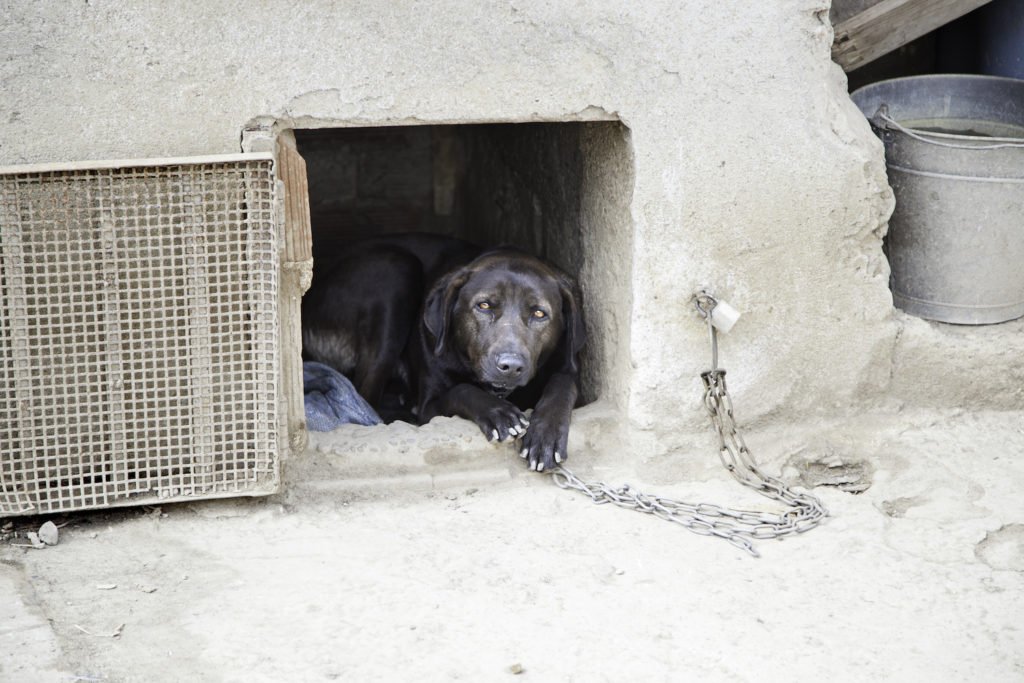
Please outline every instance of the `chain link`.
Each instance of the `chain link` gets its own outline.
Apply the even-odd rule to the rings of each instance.
[[[780,479],[766,474],[758,467],[738,430],[734,417],[732,401],[727,391],[725,370],[717,368],[717,333],[711,322],[711,311],[718,302],[703,291],[697,298],[697,309],[707,320],[712,350],[712,369],[701,374],[704,390],[703,401],[720,444],[718,455],[723,465],[739,483],[787,506],[790,510],[780,513],[731,509],[708,503],[689,503],[642,493],[631,488],[628,484],[615,488],[600,482],[585,482],[561,465],[550,472],[554,482],[559,488],[576,490],[589,496],[595,504],[611,504],[649,514],[680,525],[694,533],[721,538],[755,556],[760,557],[751,540],[773,539],[806,532],[819,524],[829,514],[817,497],[809,493],[794,491]]]

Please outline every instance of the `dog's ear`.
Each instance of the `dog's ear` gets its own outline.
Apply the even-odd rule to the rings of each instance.
[[[559,287],[562,299],[562,313],[564,321],[564,367],[574,374],[579,372],[579,361],[578,356],[586,341],[586,330],[582,310],[582,299],[579,288],[574,279],[562,273],[559,278]]]
[[[440,356],[444,350],[455,303],[460,289],[469,279],[471,272],[468,268],[462,268],[442,276],[432,287],[425,300],[422,318],[423,325],[434,341],[434,354]]]

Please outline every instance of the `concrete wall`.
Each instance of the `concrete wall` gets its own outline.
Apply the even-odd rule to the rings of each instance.
[[[268,125],[273,129],[442,123],[613,120],[626,126],[618,134],[595,128],[579,144],[626,153],[582,155],[583,178],[616,190],[610,200],[591,195],[576,209],[582,222],[597,216],[610,228],[594,235],[589,268],[594,296],[613,299],[601,327],[615,330],[622,347],[601,352],[618,359],[611,371],[623,392],[617,399],[637,434],[659,437],[705,429],[698,375],[708,364],[706,330],[694,313],[690,294],[702,284],[747,313],[720,350],[744,421],[792,420],[877,405],[890,392],[899,323],[893,314],[881,241],[893,200],[886,183],[880,145],[846,95],[844,74],[829,59],[831,32],[825,0],[731,0],[561,3],[538,0],[502,2],[257,1],[41,3],[21,0],[5,3],[0,26],[0,163],[237,152],[243,127]]]

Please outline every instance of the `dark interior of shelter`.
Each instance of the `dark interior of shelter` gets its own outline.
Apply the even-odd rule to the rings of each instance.
[[[548,260],[576,278],[593,296],[587,306],[588,327],[601,328],[600,294],[610,283],[589,281],[587,262],[608,259],[613,228],[628,220],[632,183],[632,166],[627,127],[616,121],[592,121],[295,129],[297,146],[307,165],[315,273],[331,264],[353,239],[392,233],[425,232],[457,237],[483,246],[513,245]],[[600,394],[603,341],[593,341],[584,352],[587,367],[581,379],[581,392],[587,402]]]
[[[485,245],[511,243],[570,267],[557,245],[578,239],[582,157],[581,135],[586,127],[619,125],[604,123],[539,123],[531,124],[487,124],[313,129],[296,131],[297,146],[307,163],[315,260],[325,258],[351,240],[374,235],[412,231],[450,235]]]

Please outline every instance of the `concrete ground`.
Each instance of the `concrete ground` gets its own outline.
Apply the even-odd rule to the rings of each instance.
[[[767,471],[793,479],[815,472],[868,489],[856,495],[827,485],[815,489],[832,514],[822,527],[784,541],[760,541],[758,560],[717,539],[701,537],[647,515],[592,503],[525,469],[510,447],[485,444],[464,422],[443,419],[417,432],[401,425],[374,430],[353,427],[315,438],[306,456],[288,461],[285,492],[273,498],[207,502],[66,516],[58,545],[39,550],[15,546],[25,538],[8,538],[0,550],[0,681],[528,681],[683,680],[718,681],[1020,681],[1024,679],[1024,424],[1021,413],[892,413],[845,421],[747,432],[748,443]],[[732,482],[718,464],[710,434],[692,453],[666,455],[661,463],[635,456],[590,458],[586,438],[577,438],[570,465],[580,474],[683,498],[769,509],[774,505]],[[582,413],[575,428],[582,436],[600,434],[600,417]],[[665,473],[684,459],[688,476],[673,482]],[[23,532],[44,521],[18,519],[14,528]]]

